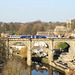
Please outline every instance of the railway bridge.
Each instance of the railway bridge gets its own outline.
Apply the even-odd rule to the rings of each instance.
[[[75,54],[75,39],[63,38],[8,38],[7,42],[6,40],[6,44],[8,47],[10,51],[11,44],[12,45],[16,42],[20,42],[24,43],[27,47],[27,62],[28,66],[31,66],[31,61],[32,63],[31,58],[31,52],[33,47],[35,43],[39,42],[43,42],[48,45],[49,50],[48,51],[48,63],[50,64],[52,60],[53,62],[53,50],[58,43],[61,42],[65,42],[70,46],[69,49],[69,55],[71,56]]]

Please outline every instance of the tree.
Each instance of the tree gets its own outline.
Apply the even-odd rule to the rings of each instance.
[[[61,42],[57,44],[58,49],[66,50],[64,49],[68,48],[68,44],[64,42]]]
[[[32,26],[28,24],[26,25],[25,26],[25,34],[27,35],[31,35],[32,27]]]
[[[17,34],[26,35],[31,35],[32,27],[32,26],[28,24],[24,24],[18,29]]]
[[[39,25],[38,30],[39,31],[44,31],[44,26],[43,25]]]
[[[25,33],[25,24],[24,24],[18,29],[17,34],[20,35],[24,35]]]
[[[12,22],[10,23],[9,24],[10,34],[15,34],[16,32],[16,28],[13,22]]]
[[[9,31],[9,25],[6,23],[4,23],[2,27],[3,28],[3,32],[5,32]]]
[[[6,58],[6,47],[5,42],[4,40],[3,42],[4,38],[0,38],[0,62],[1,64],[1,60],[5,60]]]
[[[37,32],[38,28],[38,24],[36,24],[33,26],[32,33],[34,36]]]
[[[21,58],[27,58],[27,47],[26,46],[22,48],[21,48],[20,52]]]

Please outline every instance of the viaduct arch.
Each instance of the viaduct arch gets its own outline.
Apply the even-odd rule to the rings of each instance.
[[[39,42],[43,42],[47,44],[49,46],[48,57],[48,63],[50,64],[53,59],[53,51],[52,51],[57,43],[61,42],[65,42],[69,44],[70,46],[69,51],[69,55],[72,56],[75,54],[75,39],[71,39],[67,38],[69,39],[64,38],[62,39],[63,38],[58,39],[60,38],[53,39],[55,38],[50,39],[52,38],[38,38],[40,39],[36,38],[9,38],[6,43],[8,47],[9,50],[10,48],[10,46],[16,42],[20,42],[24,43],[27,47],[27,62],[28,66],[31,66],[31,51],[33,50],[31,50],[35,43]]]

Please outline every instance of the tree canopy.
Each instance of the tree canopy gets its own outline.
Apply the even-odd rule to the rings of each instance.
[[[61,42],[57,44],[58,49],[63,49],[63,50],[68,47],[68,44],[64,42]]]
[[[65,26],[65,25],[64,21],[63,23],[59,22],[45,22],[37,21],[33,21],[35,22],[21,23],[16,23],[18,22],[12,23],[14,22],[8,23],[2,23],[0,26],[0,34],[2,32],[9,33],[11,35],[17,34],[18,35],[34,35],[38,32],[36,31],[46,31],[52,29],[54,29],[57,25],[61,25]]]

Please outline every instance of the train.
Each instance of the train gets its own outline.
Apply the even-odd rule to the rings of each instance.
[[[58,36],[56,35],[51,35],[47,36],[46,34],[46,36],[34,35],[8,35],[8,38],[58,38]]]

